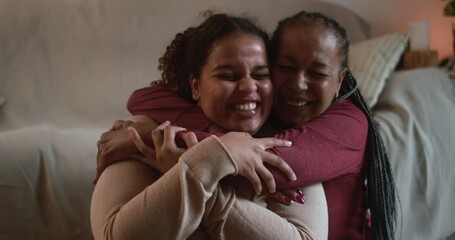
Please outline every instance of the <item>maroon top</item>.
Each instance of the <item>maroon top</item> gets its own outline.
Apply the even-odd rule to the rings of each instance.
[[[322,182],[326,196],[329,214],[329,239],[362,239],[363,227],[368,217],[365,209],[366,197],[364,158],[368,129],[368,123],[366,117],[349,99],[332,106],[319,116],[302,125],[284,131],[274,137],[290,140],[294,144],[290,147],[280,147],[267,149],[284,159],[295,172],[298,179],[292,182],[274,167],[270,168],[276,180],[277,188],[288,188]],[[192,131],[204,131],[212,122],[205,116],[197,105],[189,102],[162,86],[152,86],[136,90],[131,96],[128,102],[127,109],[134,115],[145,115],[160,123],[168,120],[173,124],[186,128]],[[207,137],[207,133],[196,133],[199,138]],[[369,232],[366,239],[369,239]]]

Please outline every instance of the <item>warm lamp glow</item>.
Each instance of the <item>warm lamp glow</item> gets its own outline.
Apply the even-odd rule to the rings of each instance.
[[[410,37],[410,49],[414,51],[419,50],[429,50],[430,46],[429,45],[429,30],[430,26],[428,20],[423,20],[425,21],[415,21],[411,22],[408,24]]]

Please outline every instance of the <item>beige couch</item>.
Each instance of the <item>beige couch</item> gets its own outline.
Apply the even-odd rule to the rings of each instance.
[[[113,121],[128,116],[125,105],[130,92],[160,77],[156,67],[158,58],[175,33],[200,20],[198,13],[209,6],[236,12],[243,11],[256,15],[267,29],[274,29],[277,20],[294,13],[298,9],[310,9],[324,10],[339,20],[348,28],[350,39],[354,42],[364,41],[368,35],[368,24],[351,12],[333,5],[295,0],[283,4],[279,1],[237,1],[215,2],[200,0],[186,6],[183,11],[180,1],[112,0],[2,0],[0,6],[0,239],[91,239],[89,209],[95,171],[96,142],[100,133],[109,128]],[[431,96],[436,105],[430,114],[440,114],[442,122],[455,122],[453,111],[454,99],[447,93],[451,88],[443,72],[437,68],[393,74],[379,98],[376,111],[381,120],[387,144],[390,149],[403,205],[402,239],[442,239],[455,232],[455,211],[452,206],[455,190],[448,185],[455,180],[447,171],[455,168],[453,158],[454,128],[446,125],[443,131],[421,123],[420,119],[426,112],[415,114],[413,109],[425,110],[422,105],[410,106],[405,96],[421,98],[428,88],[434,88]],[[413,144],[422,137],[426,146]],[[417,76],[423,77],[413,85],[408,84]],[[412,86],[416,88],[412,91],[404,91]],[[443,97],[437,98],[436,91]],[[438,107],[446,108],[437,112]],[[423,101],[411,101],[419,104]]]

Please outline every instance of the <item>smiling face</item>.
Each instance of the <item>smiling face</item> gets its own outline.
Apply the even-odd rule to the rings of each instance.
[[[243,131],[252,134],[258,131],[265,121],[271,112],[273,97],[273,86],[270,78],[267,57],[267,52],[263,40],[255,35],[237,32],[224,37],[216,42],[201,71],[200,79],[191,78],[192,96],[198,103],[205,115],[216,124],[225,130],[232,131]]]
[[[289,126],[299,125],[310,120],[324,112],[331,104],[333,100],[338,94],[345,71],[341,68],[341,61],[338,50],[337,40],[331,31],[322,28],[315,25],[307,26],[297,24],[287,28],[282,33],[272,71],[272,78],[275,86],[276,94],[276,100],[274,110],[274,114],[284,125]]]

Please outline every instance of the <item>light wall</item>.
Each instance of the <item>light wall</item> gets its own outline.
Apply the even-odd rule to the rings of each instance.
[[[446,17],[442,15],[443,7],[447,0],[304,0],[277,0],[265,1],[262,5],[258,5],[257,1],[229,0],[191,0],[192,4],[186,7],[184,12],[181,11],[181,7],[177,0],[168,2],[170,12],[179,12],[193,16],[190,12],[197,12],[196,9],[218,8],[224,10],[231,10],[238,11],[240,8],[246,12],[251,12],[255,15],[264,16],[273,9],[276,11],[270,19],[259,19],[268,28],[273,28],[276,21],[275,17],[280,16],[284,17],[293,12],[299,1],[305,2],[318,1],[335,3],[352,10],[365,19],[371,24],[371,36],[378,36],[387,33],[400,31],[407,32],[409,23],[415,21],[428,21],[430,25],[429,33],[430,49],[438,51],[440,60],[441,58],[454,55],[452,44],[453,38],[450,24],[455,23],[455,17]],[[180,10],[170,10],[172,6]]]
[[[371,25],[371,34],[374,36],[396,31],[408,31],[408,22],[415,21],[429,20],[430,26],[430,48],[438,51],[440,60],[441,58],[454,55],[452,44],[453,38],[450,24],[455,23],[455,17],[446,17],[442,15],[443,7],[447,1],[439,0],[326,0],[324,1],[338,4],[352,10],[368,21]]]

